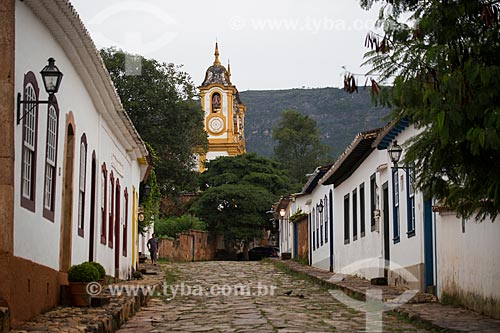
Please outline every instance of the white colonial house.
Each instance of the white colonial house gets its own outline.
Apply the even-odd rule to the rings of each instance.
[[[124,279],[130,276],[136,260],[138,189],[148,167],[146,159],[147,151],[121,103],[97,49],[74,9],[67,0],[1,0],[0,34],[2,63],[0,80],[2,97],[0,143],[4,150],[0,166],[0,213],[1,217],[0,232],[0,300],[3,306],[8,307],[12,323],[27,319],[58,304],[61,284],[67,283],[67,272],[71,265],[87,261],[97,261],[104,266],[108,275]],[[51,71],[57,69],[64,74],[59,89],[50,99],[40,72],[47,65]]]
[[[365,132],[358,134],[350,145],[323,178],[321,183],[334,185],[334,220],[335,240],[334,255],[336,259],[335,271],[350,274],[356,274],[368,279],[386,277],[390,285],[400,285],[422,290],[427,286],[435,286],[435,253],[434,249],[432,205],[430,201],[424,201],[423,193],[413,190],[411,168],[393,168],[387,149],[396,139],[403,144],[417,131],[405,121],[401,121],[395,124],[390,124],[384,128]]]
[[[320,180],[330,168],[331,165],[322,167],[318,167],[310,177],[303,188],[302,192],[308,194],[308,198],[306,203],[308,207],[309,241],[310,264],[315,267],[327,270],[333,271],[335,259],[333,251],[334,247],[334,236],[333,219],[334,207],[332,203],[334,202],[333,186],[322,186]]]
[[[332,225],[333,207],[331,204],[333,200],[333,186],[320,186],[319,181],[330,168],[330,165],[323,167],[318,167],[309,177],[301,192],[281,198],[276,207],[276,215],[279,215],[279,229],[280,249],[281,253],[286,252],[290,252],[293,258],[298,257],[299,247],[306,244],[299,244],[307,239],[308,257],[308,261],[310,265],[323,269],[332,270],[334,265],[333,248],[333,232]],[[293,223],[291,218],[297,213],[304,213],[308,215],[307,226],[307,237],[299,237],[300,231],[297,223]]]
[[[384,233],[380,233],[380,225],[377,217],[380,210],[379,187],[384,177],[380,175],[386,168],[382,155],[372,148],[372,144],[379,134],[379,129],[358,134],[353,141],[325,175],[322,180],[322,185],[333,185],[334,191],[334,213],[333,217],[334,237],[334,255],[336,259],[334,270],[342,273],[359,275],[368,279],[383,276],[384,264],[379,262],[384,256]],[[372,262],[367,265],[364,264],[371,258]]]

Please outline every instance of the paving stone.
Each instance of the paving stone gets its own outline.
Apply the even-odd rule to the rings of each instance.
[[[112,314],[118,309],[128,306],[132,309],[136,307],[126,296],[112,297],[110,304],[100,308],[79,308],[63,307],[52,310],[25,324],[23,328],[31,332],[112,332],[123,323],[120,333],[185,332],[370,332],[373,327],[382,326],[384,332],[428,332],[409,320],[401,319],[390,313],[384,313],[381,321],[371,321],[367,327],[365,314],[349,307],[330,295],[330,287],[343,288],[361,300],[371,286],[368,281],[347,276],[332,282],[333,274],[307,266],[302,266],[293,261],[285,261],[291,269],[311,276],[317,281],[299,278],[281,271],[274,264],[267,262],[213,262],[163,264],[155,269],[171,270],[178,278],[172,286],[189,286],[191,291],[198,290],[200,294],[182,293],[163,295],[163,289],[157,288],[159,295],[150,299],[148,303],[127,322],[123,324],[124,318],[120,317],[113,319]],[[500,321],[485,317],[464,309],[442,305],[424,294],[412,303],[400,306],[397,311],[412,318],[417,318],[437,327],[445,327],[449,331],[500,332]],[[405,289],[376,286],[382,288],[384,300],[391,301]],[[232,288],[230,294],[210,294],[212,286]],[[261,286],[275,287],[273,295],[259,295],[259,282]],[[142,284],[152,283],[153,278],[158,285],[163,276],[145,275],[145,280],[138,282]],[[248,288],[250,295],[237,294],[243,288]]]

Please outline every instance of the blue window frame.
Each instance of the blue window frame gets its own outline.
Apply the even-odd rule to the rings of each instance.
[[[375,211],[377,207],[377,191],[376,176],[377,175],[373,174],[370,177],[370,218],[371,230],[372,232],[376,230],[376,224]]]
[[[315,213],[315,209],[313,209],[311,216],[312,222],[313,236],[312,240],[313,244],[313,249],[317,248],[316,247],[316,239],[317,235],[316,230],[316,222]]]
[[[414,176],[414,168],[410,167],[406,169],[406,180],[408,185],[406,189],[407,199],[407,237],[409,238],[415,236],[415,201],[414,180],[413,182]]]
[[[328,241],[328,216],[329,212],[328,199],[326,195],[325,194],[324,201],[324,206],[323,211],[325,230],[325,243],[329,242]]]
[[[358,236],[357,219],[357,189],[354,189],[352,192],[352,216],[353,236],[353,241],[357,240]]]
[[[365,237],[365,192],[364,183],[361,183],[359,187],[359,195],[360,215],[360,229],[361,237]]]
[[[350,232],[349,227],[350,223],[349,218],[350,211],[349,210],[349,194],[344,195],[344,244],[349,244],[350,242]]]
[[[400,216],[399,193],[399,174],[397,169],[392,171],[393,191],[393,242],[397,244],[400,240]]]
[[[319,248],[320,246],[320,222],[318,216],[318,210],[316,209],[313,211],[315,212],[316,228],[316,247]]]
[[[317,212],[320,223],[320,245],[323,246],[324,242],[324,225],[323,214],[318,208]]]

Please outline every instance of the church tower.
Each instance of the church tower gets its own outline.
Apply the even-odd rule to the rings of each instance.
[[[246,106],[241,102],[237,88],[231,82],[230,64],[227,69],[220,63],[219,56],[218,45],[216,42],[215,47],[215,59],[213,65],[206,70],[205,79],[199,88],[201,96],[201,105],[204,112],[204,124],[208,137],[209,144],[206,156],[200,157],[200,165],[199,172],[204,171],[203,162],[215,159],[220,156],[235,156],[245,153],[244,120]]]

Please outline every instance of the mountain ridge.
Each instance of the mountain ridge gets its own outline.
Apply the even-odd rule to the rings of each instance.
[[[334,160],[343,152],[353,139],[357,133],[377,128],[384,126],[388,122],[384,118],[389,114],[390,109],[373,106],[369,90],[360,89],[358,93],[349,94],[338,88],[298,88],[278,90],[248,90],[239,93],[242,102],[246,104],[247,110],[245,117],[245,135],[247,152],[253,152],[263,156],[272,157],[274,144],[272,137],[272,129],[280,121],[282,112],[289,109],[294,109],[316,120],[321,136],[322,142],[332,147],[332,155],[328,158]]]

